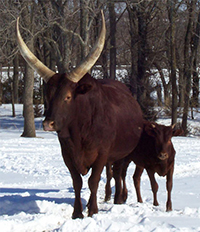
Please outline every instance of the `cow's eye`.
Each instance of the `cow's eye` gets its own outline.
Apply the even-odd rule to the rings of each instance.
[[[71,96],[69,95],[65,97],[64,101],[67,102],[71,99]]]

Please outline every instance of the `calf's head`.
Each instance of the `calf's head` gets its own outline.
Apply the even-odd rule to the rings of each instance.
[[[170,153],[171,152],[172,142],[171,144],[171,139],[173,136],[177,136],[182,134],[182,130],[178,129],[179,130],[175,130],[174,126],[166,126],[162,125],[152,122],[153,123],[148,122],[145,126],[144,130],[149,136],[153,137],[154,141],[155,150],[156,154],[155,155],[160,161],[164,161],[168,159],[170,156],[171,155],[175,155]]]

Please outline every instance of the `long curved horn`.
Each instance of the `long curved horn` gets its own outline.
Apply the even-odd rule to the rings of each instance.
[[[76,83],[89,71],[96,62],[98,59],[103,49],[105,41],[106,30],[105,21],[104,15],[102,10],[101,9],[102,21],[102,26],[100,34],[94,46],[90,52],[84,60],[73,70],[68,74],[67,78],[72,81]]]
[[[21,36],[19,29],[19,16],[17,19],[16,28],[17,40],[20,52],[21,52],[21,54],[26,61],[31,67],[32,68],[43,78],[46,83],[48,82],[51,77],[55,74],[55,72],[51,70],[46,66],[32,53],[24,42]]]

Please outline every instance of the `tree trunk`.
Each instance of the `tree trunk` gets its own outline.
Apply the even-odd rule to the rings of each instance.
[[[3,91],[2,85],[1,78],[0,81],[0,105],[2,105],[2,89]]]
[[[80,0],[80,34],[84,42],[85,42],[85,46],[82,46],[81,49],[81,60],[82,60],[87,56],[88,52],[88,48],[87,44],[88,40],[88,19],[89,21],[88,14],[88,6],[87,2],[89,1],[84,0]]]
[[[115,3],[113,2],[109,2],[109,9],[110,27],[110,77],[111,79],[115,79],[116,77],[116,20],[115,7]]]
[[[191,82],[192,71],[193,57],[194,56],[193,49],[192,52],[193,54],[191,54],[191,49],[190,45],[192,34],[192,27],[193,13],[193,9],[195,2],[196,1],[190,1],[192,2],[188,3],[188,9],[189,13],[188,17],[188,23],[185,37],[184,52],[184,68],[185,86],[184,105],[182,121],[182,127],[183,129],[185,134],[187,134],[187,121],[189,106],[190,100]]]
[[[169,98],[170,100],[169,93],[169,84],[166,83],[166,80],[165,80],[163,71],[159,63],[155,62],[154,63],[154,64],[160,75],[160,78],[163,86],[164,96],[164,104],[165,106],[169,106],[169,101],[170,103]]]
[[[179,107],[183,107],[184,105],[184,88],[185,90],[184,83],[184,72],[182,68],[179,68],[179,105],[178,103]]]
[[[15,107],[14,96],[13,83],[11,83],[11,93],[12,97],[11,95],[12,107],[12,117],[16,117],[15,111]]]
[[[2,100],[3,92],[2,79],[2,64],[0,64],[0,105],[2,105],[2,104],[3,98]]]
[[[107,54],[108,56],[107,52],[108,54],[107,47],[107,40],[105,41],[104,50],[103,50],[101,55],[102,59],[102,67],[103,77],[104,79],[108,79],[109,78],[108,71],[108,60],[107,56],[108,58]]]
[[[145,12],[142,6],[139,8],[137,12],[138,22],[138,37],[139,35],[138,42],[138,60],[137,65],[138,73],[137,77],[138,83],[137,95],[138,101],[143,109],[143,107],[145,107],[145,99],[146,95],[145,90],[145,82],[146,64],[146,53],[147,35],[147,23],[146,23],[144,14]],[[142,5],[143,1],[141,4]]]
[[[30,66],[26,63],[25,66],[25,74],[24,79],[25,77],[24,84],[24,88],[23,103],[23,107],[24,125],[24,130],[22,135],[20,136],[25,137],[36,137],[35,128],[34,118],[33,101],[33,95],[34,77],[34,72]],[[31,47],[29,42],[29,48],[33,47],[33,43]]]
[[[156,88],[157,96],[158,106],[162,106],[162,91],[161,84],[157,84]]]
[[[129,19],[130,29],[129,31],[131,39],[131,45],[130,49],[131,53],[131,66],[130,83],[130,89],[134,97],[137,98],[137,71],[135,67],[136,67],[135,62],[135,55],[136,51],[135,46],[137,42],[137,37],[135,32],[134,34],[135,22],[134,24],[135,19],[133,11],[127,3],[127,7],[129,15]]]
[[[199,80],[197,66],[198,47],[199,43],[200,29],[200,11],[198,14],[198,18],[196,26],[196,29],[194,35],[193,42],[192,46],[194,54],[193,69],[193,84],[192,88],[193,92],[192,99],[192,103],[191,103],[193,107],[198,107],[199,103],[198,104],[199,94]]]
[[[24,126],[24,130],[21,136],[24,137],[36,137],[35,128],[34,118],[33,99],[34,78],[34,72],[32,68],[25,62],[24,86],[23,101],[23,106]],[[22,16],[27,28],[32,32],[33,32],[33,21],[34,9],[34,4],[30,5],[24,2],[23,1],[24,11],[22,12]],[[30,39],[27,45],[32,52],[34,51],[34,43],[33,39],[34,38]]]
[[[18,82],[19,78],[19,69],[18,71],[19,66],[19,62],[18,55],[16,55],[13,61],[13,95],[14,103],[19,103],[18,90],[19,85],[18,87],[19,80]]]
[[[175,4],[173,1],[169,0],[168,2],[169,8],[169,12],[170,30],[170,46],[171,64],[170,62],[171,70],[171,75],[172,93],[172,125],[176,123],[177,123],[177,111],[178,103],[177,98],[178,92],[177,94],[176,76],[176,55],[175,36],[175,8],[174,4]]]

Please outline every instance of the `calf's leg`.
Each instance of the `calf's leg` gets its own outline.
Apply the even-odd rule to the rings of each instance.
[[[136,192],[137,197],[137,201],[141,203],[143,202],[142,199],[140,189],[140,184],[141,176],[143,172],[144,168],[137,166],[136,167],[133,177],[134,184]]]
[[[173,165],[168,172],[167,174],[166,189],[167,187],[168,196],[166,206],[166,211],[172,211],[172,207],[171,194],[173,183],[173,179],[174,165]]]
[[[157,206],[159,205],[157,199],[158,184],[157,183],[155,179],[155,175],[154,177],[155,172],[151,170],[147,170],[147,171],[150,181],[153,194],[153,199],[154,197],[153,204],[153,205]]]

